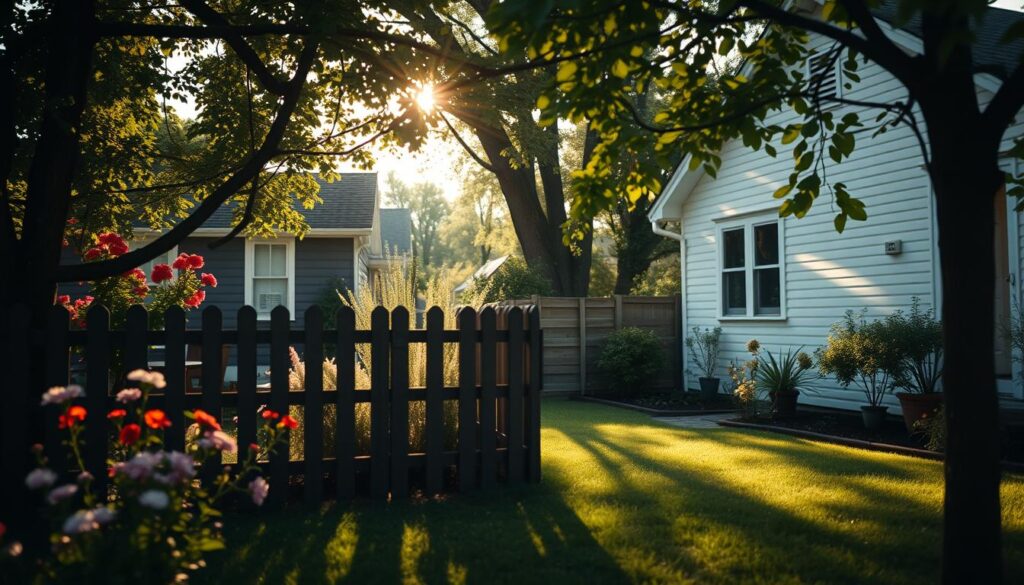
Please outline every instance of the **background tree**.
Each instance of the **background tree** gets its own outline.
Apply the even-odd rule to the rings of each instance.
[[[439,186],[430,182],[421,182],[410,185],[403,182],[392,172],[386,178],[385,202],[390,206],[410,209],[411,214],[413,243],[416,255],[424,268],[429,268],[434,260],[434,252],[437,244],[439,227],[449,213],[449,207]]]
[[[776,156],[775,140],[791,147],[795,166],[787,184],[775,191],[781,216],[803,217],[825,188],[836,208],[835,227],[841,232],[849,220],[867,220],[865,205],[852,194],[856,186],[827,182],[826,156],[839,164],[854,150],[857,134],[876,133],[907,123],[917,135],[936,201],[943,290],[947,435],[943,573],[946,583],[1000,582],[1002,572],[999,490],[998,402],[994,370],[994,209],[1007,178],[999,167],[1000,151],[1009,150],[1016,159],[1024,155],[1024,141],[1005,136],[1024,102],[1024,66],[1019,57],[1010,69],[975,62],[972,25],[982,19],[988,4],[983,0],[928,2],[905,0],[894,1],[896,25],[920,19],[922,52],[910,55],[888,37],[871,13],[880,3],[867,0],[825,0],[819,15],[799,11],[801,4],[756,0],[658,2],[651,11],[608,0],[552,2],[545,13],[520,1],[499,5],[489,20],[502,48],[515,55],[525,51],[558,67],[554,82],[538,101],[541,123],[558,119],[587,120],[599,138],[586,171],[577,184],[571,209],[573,218],[588,217],[612,204],[602,167],[642,149],[679,143],[692,170],[702,166],[713,179],[721,163],[717,153],[726,140],[741,140],[747,146]],[[870,60],[889,72],[907,90],[904,99],[858,103],[820,92],[823,76],[805,77],[808,33],[814,32],[834,41],[826,55],[841,66],[845,77],[856,83],[858,64]],[[649,83],[671,91],[669,106],[648,123],[638,114],[630,94]],[[660,175],[639,161],[626,186],[631,203],[661,191]],[[979,104],[974,75],[984,70],[1002,78],[1002,85],[986,105]],[[705,82],[720,56],[736,53],[745,61],[742,70],[722,75],[718,85]],[[789,108],[804,119],[782,126],[765,122],[769,113]],[[837,103],[857,108],[839,119],[822,106]],[[1024,37],[1024,28],[1012,27],[999,40],[1005,44]],[[627,120],[643,126],[648,132],[635,132]]]

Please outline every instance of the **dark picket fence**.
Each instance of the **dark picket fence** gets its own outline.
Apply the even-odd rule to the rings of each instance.
[[[149,366],[150,346],[161,346],[167,388],[151,396],[149,406],[163,409],[173,421],[165,435],[166,449],[185,448],[186,411],[200,408],[220,418],[226,408],[236,411],[239,450],[256,441],[260,404],[282,413],[297,405],[303,407],[303,460],[289,460],[288,449],[278,449],[262,467],[271,487],[269,503],[279,504],[300,490],[306,503],[320,503],[330,482],[337,498],[351,498],[362,492],[379,499],[406,497],[414,487],[431,496],[451,487],[463,492],[501,482],[540,481],[541,334],[538,311],[534,307],[462,308],[457,315],[458,330],[444,330],[444,315],[437,306],[426,312],[425,329],[410,329],[410,313],[402,306],[390,312],[380,306],[373,311],[370,330],[358,330],[352,309],[339,310],[328,328],[319,306],[305,311],[303,329],[292,329],[288,310],[281,306],[272,311],[269,329],[257,327],[257,312],[251,307],[240,308],[235,330],[223,329],[221,309],[210,306],[203,311],[201,330],[187,330],[184,311],[174,306],[164,314],[164,330],[149,330],[147,310],[135,306],[128,312],[125,330],[110,330],[108,310],[100,306],[89,310],[86,330],[70,330],[67,311],[56,306],[50,315],[44,340],[46,386],[67,385],[72,348],[79,349],[84,366],[87,416],[84,461],[102,491],[105,485],[110,425],[104,414],[113,406],[112,357],[122,361],[124,372]],[[38,394],[26,395],[32,343],[21,343],[5,361],[16,371],[14,388],[8,386],[9,403],[3,410],[3,476],[18,481],[25,476],[30,429],[25,413],[37,408]],[[409,452],[410,403],[425,401],[425,447],[419,452]],[[408,358],[410,344],[426,344],[426,387],[410,388]],[[56,409],[45,410],[45,448],[52,461],[67,461],[57,429]],[[370,403],[369,454],[356,454],[355,410],[358,403]],[[189,393],[185,378],[186,346],[201,345],[201,390]],[[302,345],[305,365],[305,389],[289,390],[289,346]],[[324,405],[335,404],[335,458],[324,456]],[[452,388],[444,384],[444,345],[458,345],[458,384]],[[237,381],[230,390],[223,387],[223,346],[236,346]],[[457,446],[446,451],[444,411],[446,401],[457,404]],[[257,386],[257,345],[270,345],[270,388]],[[333,345],[339,388],[323,388],[322,371],[326,345]],[[355,388],[355,371],[368,346],[372,384],[368,391]],[[29,339],[29,320],[16,310],[11,315],[11,339]],[[209,478],[223,462],[211,461],[199,475]]]

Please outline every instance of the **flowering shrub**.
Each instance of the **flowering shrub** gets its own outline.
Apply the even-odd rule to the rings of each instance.
[[[758,392],[755,378],[758,362],[755,358],[739,364],[734,361],[727,366],[727,372],[733,384],[733,392],[734,399],[741,410],[744,418],[755,418],[758,413]]]
[[[212,482],[202,486],[196,479],[197,468],[220,452],[238,453],[236,440],[222,430],[217,418],[201,410],[185,414],[193,421],[191,432],[201,437],[183,452],[164,450],[163,433],[172,423],[164,411],[146,406],[149,392],[166,386],[163,375],[136,369],[127,376],[140,387],[121,390],[115,400],[124,407],[114,408],[104,415],[113,423],[114,447],[108,470],[113,498],[108,499],[90,489],[95,478],[85,470],[81,437],[90,413],[74,402],[84,394],[79,386],[50,388],[43,396],[42,404],[61,409],[60,426],[67,434],[66,444],[80,472],[74,481],[58,486],[59,474],[48,467],[40,445],[34,448],[39,465],[24,478],[28,488],[44,493],[55,527],[51,537],[52,555],[42,564],[42,575],[47,582],[104,582],[105,576],[118,575],[128,580],[159,583],[183,582],[193,570],[203,566],[205,552],[223,548],[217,505],[231,493],[245,493],[257,505],[264,503],[270,485],[258,473],[259,446],[249,445],[234,474],[226,467]],[[293,418],[264,410],[264,433],[268,438],[268,453],[287,441],[289,432],[296,426]]]
[[[197,308],[204,302],[206,296],[205,287],[215,288],[218,283],[214,275],[207,273],[197,273],[205,264],[203,257],[198,255],[182,253],[170,264],[156,264],[148,276],[143,270],[136,268],[120,275],[96,281],[92,287],[92,295],[73,300],[67,295],[60,295],[56,303],[65,307],[71,315],[72,323],[80,328],[85,326],[86,311],[95,303],[103,304],[111,311],[111,327],[123,327],[128,309],[135,304],[145,304],[149,307],[150,325],[159,328],[163,326],[163,311],[172,306],[179,306],[186,310]],[[86,261],[96,261],[113,258],[124,254],[130,249],[121,235],[111,232],[104,232],[95,237],[95,245],[85,251],[83,256]],[[178,276],[174,278],[175,270]]]

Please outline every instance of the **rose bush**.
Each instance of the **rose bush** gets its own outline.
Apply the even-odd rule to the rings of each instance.
[[[186,581],[191,573],[204,565],[204,553],[223,548],[218,507],[229,494],[244,494],[259,506],[267,496],[270,485],[258,475],[260,448],[251,444],[233,472],[226,466],[214,480],[202,484],[196,479],[197,469],[220,452],[238,452],[236,440],[222,430],[218,418],[201,410],[185,413],[192,422],[188,434],[200,437],[181,452],[164,449],[163,433],[172,423],[164,411],[146,406],[150,390],[166,386],[162,374],[136,369],[126,377],[139,387],[122,390],[116,400],[122,406],[101,414],[112,422],[113,446],[108,464],[111,498],[92,489],[95,478],[84,469],[82,434],[91,414],[75,401],[85,395],[78,386],[52,388],[42,396],[42,405],[60,409],[60,428],[67,433],[65,443],[79,472],[74,480],[59,485],[61,469],[51,469],[40,445],[33,449],[39,465],[25,477],[26,486],[42,494],[54,527],[50,540],[51,553],[40,560],[38,575],[43,582],[94,583],[124,582],[166,583]],[[262,433],[267,439],[264,457],[286,443],[294,423],[289,417],[264,409]]]

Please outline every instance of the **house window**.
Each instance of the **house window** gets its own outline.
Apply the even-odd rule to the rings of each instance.
[[[766,220],[762,217],[726,223],[719,226],[718,232],[719,252],[721,318],[779,318],[784,316],[784,264],[781,250],[782,240],[781,221],[777,219]]]
[[[806,67],[806,77],[808,81],[807,91],[812,95],[817,87],[817,93],[823,101],[823,106],[829,106],[829,98],[841,97],[841,63],[842,55],[835,55],[833,50],[811,55],[807,60]]]
[[[178,247],[174,246],[170,250],[139,266],[145,272],[148,283],[152,285],[151,277],[153,267],[158,264],[166,264],[170,265],[178,255]],[[132,243],[132,249],[138,249],[153,242],[153,238],[137,238]]]
[[[295,282],[294,271],[295,259],[294,240],[246,240],[245,267],[246,276],[245,289],[245,302],[255,308],[260,319],[269,319],[272,310],[279,305],[287,307],[294,320],[294,286]]]

